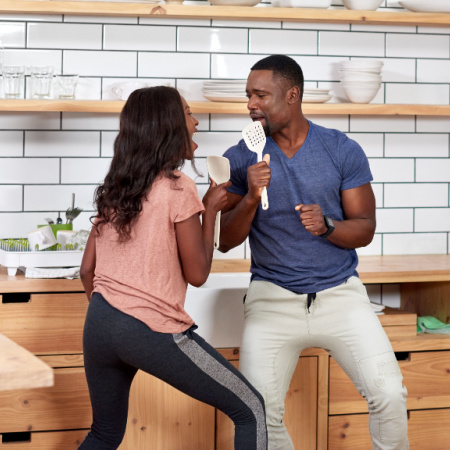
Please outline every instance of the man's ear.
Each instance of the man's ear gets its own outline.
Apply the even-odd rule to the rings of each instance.
[[[292,104],[300,100],[300,90],[298,86],[294,86],[288,90],[286,95],[287,97],[288,104]]]

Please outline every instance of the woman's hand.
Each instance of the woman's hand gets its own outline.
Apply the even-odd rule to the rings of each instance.
[[[217,185],[215,181],[210,178],[211,183],[208,190],[204,196],[202,200],[206,211],[211,211],[215,214],[223,209],[227,206],[227,188],[232,184],[230,181]]]

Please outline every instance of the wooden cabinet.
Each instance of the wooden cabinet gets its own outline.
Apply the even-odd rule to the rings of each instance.
[[[55,383],[54,387],[0,392],[0,448],[16,450],[75,450],[84,437],[91,422],[90,403],[83,368],[81,337],[87,305],[80,280],[48,280],[26,279],[22,276],[8,277],[5,268],[0,268],[0,331],[37,355],[54,369]],[[400,283],[402,311],[387,309],[385,315],[379,317],[398,357],[408,392],[409,434],[411,449],[448,449],[448,429],[450,422],[450,335],[415,335],[416,314],[437,316],[440,320],[448,320],[450,311],[450,255],[403,256],[361,257],[358,270],[363,283]],[[308,450],[370,449],[367,406],[346,375],[323,349],[307,349],[302,353],[287,396],[285,422],[297,448]],[[187,396],[147,374],[139,372],[132,386],[127,431],[120,450],[227,450],[233,448],[234,431],[231,421],[220,412]],[[249,260],[216,260],[213,265],[213,272],[240,272],[249,270]],[[224,356],[237,366],[239,358],[239,349],[218,349]]]

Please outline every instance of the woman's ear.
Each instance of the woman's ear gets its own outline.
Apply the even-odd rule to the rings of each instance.
[[[288,104],[292,104],[300,100],[300,90],[298,86],[294,86],[288,90],[286,96],[287,94],[287,98]]]

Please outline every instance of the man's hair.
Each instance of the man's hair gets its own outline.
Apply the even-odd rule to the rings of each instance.
[[[285,55],[272,55],[260,60],[251,67],[251,70],[269,70],[273,72],[273,78],[280,81],[287,90],[294,86],[298,86],[301,93],[301,97],[303,96],[304,84],[304,78],[302,70],[299,64],[293,59]]]

